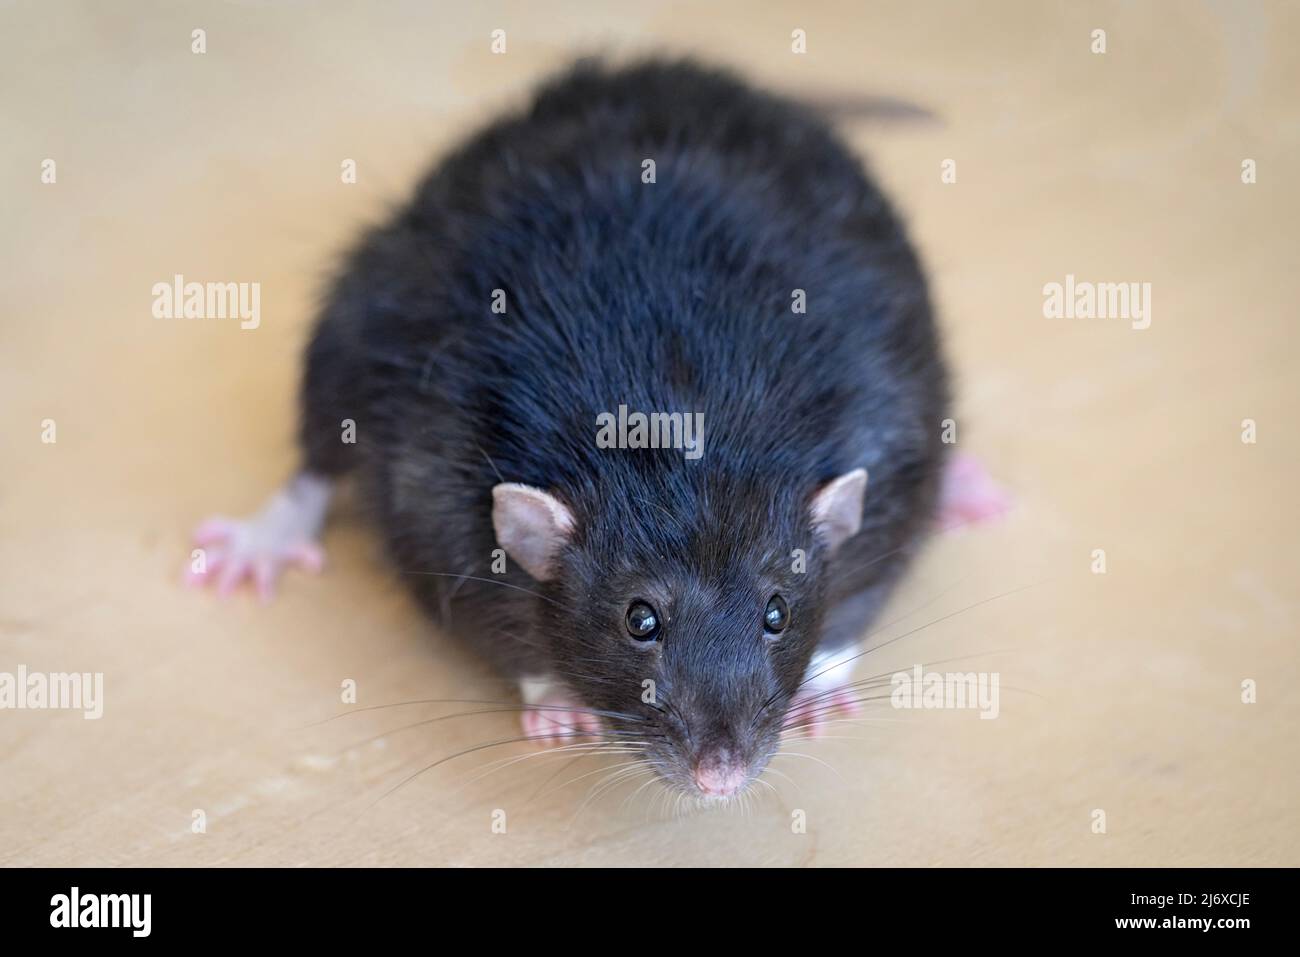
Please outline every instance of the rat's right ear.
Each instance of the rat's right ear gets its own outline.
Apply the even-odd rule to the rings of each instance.
[[[834,479],[821,488],[814,496],[811,509],[813,523],[832,553],[845,541],[861,529],[864,498],[868,480],[867,469],[857,468]]]
[[[554,558],[571,537],[574,523],[571,511],[554,496],[537,488],[517,483],[500,483],[493,488],[493,524],[497,541],[507,554],[535,579],[541,581],[551,577]]]

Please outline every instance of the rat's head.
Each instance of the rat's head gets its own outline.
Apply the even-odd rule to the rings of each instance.
[[[566,683],[583,707],[599,712],[608,740],[638,752],[669,784],[701,797],[723,798],[735,795],[761,773],[776,750],[789,705],[801,683],[822,631],[826,559],[860,527],[867,472],[860,468],[801,492],[757,488],[749,482],[694,492],[677,488],[669,501],[642,488],[634,498],[611,495],[579,513],[550,492],[509,482],[495,487],[493,519],[498,542],[541,586],[531,641],[546,647],[553,661],[554,677]]]

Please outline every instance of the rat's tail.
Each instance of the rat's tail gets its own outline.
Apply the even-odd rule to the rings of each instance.
[[[797,99],[810,105],[829,120],[841,123],[866,122],[881,122],[885,123],[906,122],[941,123],[940,117],[924,107],[900,98],[884,96],[859,95],[839,93],[797,93]]]

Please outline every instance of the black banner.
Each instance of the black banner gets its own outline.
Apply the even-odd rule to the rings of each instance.
[[[1275,935],[1291,926],[1295,871],[1254,869],[749,871],[725,870],[614,871],[599,875],[583,870],[487,870],[13,869],[1,871],[0,920],[7,940],[76,938],[80,944],[164,942],[237,943],[284,939],[300,943],[379,942],[396,934],[419,935],[431,943],[472,933],[539,935],[577,928],[586,939],[634,940],[709,926],[705,934],[770,942],[770,933],[842,936],[860,922],[864,948],[895,939],[911,948],[1041,940],[1044,932],[1066,942],[1100,937],[1179,945],[1205,939],[1229,947],[1261,931]]]

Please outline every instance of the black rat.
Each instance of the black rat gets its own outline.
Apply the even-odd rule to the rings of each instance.
[[[685,62],[650,61],[618,68],[586,60],[542,87],[525,111],[492,124],[441,161],[392,220],[363,236],[332,286],[307,352],[302,391],[302,471],[252,520],[206,522],[195,538],[210,549],[204,577],[226,592],[250,576],[266,594],[284,563],[321,566],[318,537],[335,479],[354,473],[398,569],[433,618],[521,684],[525,735],[546,740],[597,733],[634,749],[671,784],[708,797],[734,796],[765,768],[785,728],[812,726],[853,695],[836,692],[838,666],[868,625],[936,516],[943,480],[949,385],[921,266],[886,198],[815,110],[753,89],[728,73]],[[966,469],[949,489],[951,509],[978,515],[990,502],[980,474]]]

